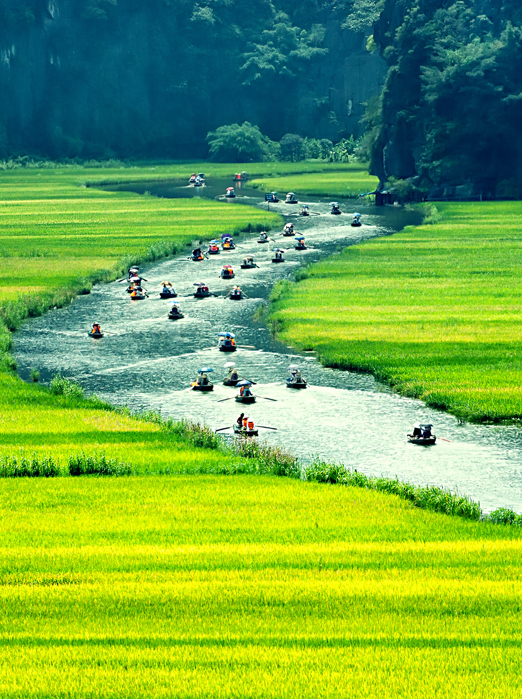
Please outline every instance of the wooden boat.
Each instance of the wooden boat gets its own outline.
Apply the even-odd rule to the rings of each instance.
[[[275,253],[274,257],[272,258],[272,262],[275,263],[280,263],[285,262],[283,255],[284,251],[280,250],[276,250]]]
[[[165,299],[173,298],[177,297],[177,293],[172,289],[173,290],[162,290],[159,294],[160,298]]]
[[[223,385],[227,386],[231,386],[235,387],[239,380],[239,378],[237,379],[231,380],[227,378],[223,380]]]
[[[290,237],[295,236],[295,232],[292,227],[291,229],[286,229],[286,227],[283,231],[282,235],[285,237]]]
[[[236,351],[236,346],[231,344],[231,340],[227,342],[226,340],[220,344],[218,348],[218,349],[223,352],[232,352]]]
[[[244,299],[242,291],[239,289],[237,290],[232,290],[229,295],[230,300],[234,300],[236,301]]]
[[[330,204],[332,208],[330,213],[334,215],[339,215],[343,212],[341,212],[339,204],[337,202],[333,202]]]
[[[225,352],[231,352],[236,351],[235,336],[233,333],[227,332],[219,332],[218,335],[218,350]]]
[[[130,296],[131,300],[142,300],[146,298],[146,295],[143,293],[135,290],[131,292]]]
[[[196,391],[205,392],[213,391],[214,385],[211,383],[205,385],[202,385],[195,383],[194,382],[191,386],[192,390]]]
[[[277,192],[272,192],[270,193],[265,193],[265,201],[271,203],[275,203],[279,202],[279,200],[277,196]]]
[[[257,239],[257,243],[264,244],[262,243],[267,243],[269,242],[269,238],[267,237],[260,237]]]
[[[258,436],[258,430],[254,428],[255,429],[250,429],[242,427],[240,427],[236,424],[234,424],[233,429],[235,434],[239,436],[249,437],[254,436]]]
[[[235,397],[235,401],[239,403],[250,404],[255,403],[256,401],[256,396],[252,394],[245,396],[238,395]]]
[[[305,246],[304,240],[300,241],[297,241],[295,248],[297,250],[306,250],[307,248],[306,244]]]
[[[204,260],[204,256],[201,252],[199,255],[192,255],[191,258],[192,261],[202,261]]]
[[[206,298],[210,296],[211,295],[209,289],[205,284],[201,283],[195,283],[193,284],[197,287],[194,293],[194,297],[197,298]]]
[[[299,389],[304,389],[307,387],[307,383],[305,379],[300,379],[302,380],[298,382],[296,381],[292,381],[291,377],[286,379],[286,384],[288,388]]]
[[[427,438],[419,437],[414,437],[411,435],[407,435],[409,443],[413,444],[426,446],[430,445],[434,445],[436,442],[436,436],[432,435],[432,436]]]
[[[231,238],[227,238],[223,240],[222,247],[224,251],[227,250],[232,250],[236,247],[232,239]]]
[[[225,197],[228,198],[235,198],[235,196],[236,196],[233,188],[231,187],[230,187],[226,189]]]
[[[170,312],[169,313],[168,318],[172,320],[175,320],[184,318],[184,314],[178,311],[179,312],[173,313],[172,311]]]
[[[208,247],[207,253],[210,255],[215,255],[220,254],[220,250],[219,245],[218,243],[210,243]]]
[[[91,337],[95,339],[98,339],[103,337],[103,333],[101,331],[97,332],[93,331],[89,331],[88,334]]]
[[[432,434],[431,429],[433,425],[431,424],[424,424],[416,423],[413,430],[413,434],[408,434],[407,437],[409,443],[413,444],[427,446],[436,444],[436,436]]]
[[[241,265],[240,264],[241,269],[245,269],[255,268],[259,267],[255,264],[254,259],[252,256],[247,256],[243,261]]]
[[[297,204],[298,200],[296,196],[293,192],[289,192],[286,196],[285,201],[286,204]]]
[[[234,278],[235,275],[233,270],[231,266],[227,265],[226,264],[221,271],[221,278],[224,279],[230,279]]]

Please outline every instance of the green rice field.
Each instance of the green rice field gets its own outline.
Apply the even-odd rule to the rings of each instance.
[[[276,191],[283,193],[294,191],[301,195],[307,195],[337,197],[352,197],[374,191],[378,184],[378,178],[368,174],[367,165],[358,163],[342,164],[331,164],[330,169],[320,173],[306,173],[300,174],[294,173],[279,176],[275,175],[270,178],[254,179],[251,183],[263,191]]]
[[[356,489],[266,477],[150,476],[107,479],[98,478],[20,479],[0,482],[1,552],[0,695],[7,697],[290,697],[294,698],[341,697],[488,697],[517,697],[522,690],[520,613],[522,549],[519,529],[466,521],[420,511],[394,497]]]
[[[391,384],[402,394],[422,399],[429,405],[448,410],[460,417],[474,421],[506,421],[522,419],[522,284],[520,273],[522,262],[522,202],[484,203],[436,204],[439,211],[437,223],[407,229],[399,234],[352,247],[310,268],[304,280],[278,288],[279,299],[272,305],[272,324],[282,339],[300,348],[315,349],[321,361],[330,366],[371,372]]]

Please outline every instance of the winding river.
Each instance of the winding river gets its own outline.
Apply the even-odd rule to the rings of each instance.
[[[242,376],[256,380],[257,404],[245,407],[258,424],[277,426],[277,431],[264,431],[267,442],[283,445],[304,459],[318,458],[344,463],[368,474],[398,476],[401,480],[450,487],[479,501],[486,512],[501,506],[522,510],[522,433],[518,428],[462,425],[452,416],[427,408],[421,401],[400,397],[368,375],[323,368],[311,354],[300,354],[271,338],[268,328],[253,317],[277,280],[291,276],[299,265],[313,262],[343,247],[372,237],[388,235],[415,221],[414,215],[392,207],[377,208],[357,203],[364,224],[361,228],[350,227],[355,202],[341,199],[342,216],[331,216],[327,199],[303,198],[315,215],[305,219],[296,215],[301,208],[280,203],[269,207],[283,214],[306,237],[307,251],[295,252],[293,238],[283,238],[280,231],[271,232],[275,245],[257,245],[255,234],[241,234],[236,249],[195,264],[183,255],[142,268],[150,298],[144,301],[130,301],[123,282],[96,286],[90,295],[77,298],[71,305],[26,323],[15,335],[15,354],[21,376],[27,379],[32,368],[38,369],[44,382],[57,372],[80,381],[87,393],[94,392],[113,403],[161,411],[162,415],[207,422],[213,429],[233,424],[242,407],[233,400],[218,401],[235,396],[236,390],[222,385],[226,362],[234,360]],[[142,193],[148,191],[157,196],[219,196],[231,182],[219,180],[203,188],[189,188],[180,183],[136,184],[118,188]],[[416,421],[433,423],[438,440],[434,447],[417,447],[406,443],[405,434]],[[174,322],[167,319],[170,301],[158,298],[160,281],[172,280],[185,318]],[[187,389],[199,367],[212,366],[215,390],[204,395]],[[248,299],[236,302],[223,298],[234,283],[219,278],[224,263],[231,264]],[[305,391],[289,391],[284,384],[290,363],[298,363],[310,385]],[[240,349],[232,356],[217,351],[217,333],[224,330],[234,332]],[[266,207],[261,193],[236,186],[237,198],[223,205],[249,204]],[[199,301],[191,297],[194,282],[205,281],[217,296]],[[85,331],[97,320],[107,334],[100,341],[88,338]],[[271,264],[271,251],[276,245],[287,249],[285,264]],[[253,254],[260,268],[243,271],[238,267],[245,254]]]

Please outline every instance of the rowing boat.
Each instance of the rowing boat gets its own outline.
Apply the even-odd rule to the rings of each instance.
[[[307,387],[307,383],[305,379],[301,379],[301,381],[300,382],[292,381],[292,379],[288,378],[286,380],[286,384],[288,388],[299,389],[303,389]]]
[[[250,404],[255,403],[256,401],[256,396],[252,394],[247,396],[238,395],[235,397],[235,401],[239,403]]]
[[[252,436],[258,436],[258,430],[254,428],[255,429],[251,429],[240,427],[236,424],[234,424],[233,429],[235,434],[239,436],[249,437]]]

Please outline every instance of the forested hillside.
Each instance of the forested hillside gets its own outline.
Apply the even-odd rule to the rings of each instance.
[[[386,67],[377,52],[369,53],[365,46],[375,14],[374,3],[367,0],[89,0],[0,0],[0,156],[29,153],[59,158],[79,156],[84,158],[117,156],[206,157],[205,134],[221,125],[247,120],[256,125],[270,138],[278,140],[287,132],[335,141],[359,132],[364,101],[380,91]]]
[[[522,5],[516,0],[385,0],[383,11],[374,29],[374,37],[389,68],[380,103],[374,104],[368,119],[372,129],[372,171],[382,179],[418,176],[417,185],[434,196],[458,194],[492,197],[522,197],[522,137],[519,130],[522,120]]]

